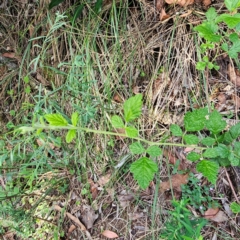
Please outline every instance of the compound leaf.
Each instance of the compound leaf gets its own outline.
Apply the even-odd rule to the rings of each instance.
[[[60,114],[48,114],[44,115],[44,118],[48,121],[50,125],[55,126],[67,126],[68,124],[67,120]]]
[[[152,181],[154,177],[154,174],[157,172],[158,168],[157,164],[153,161],[150,159],[146,157],[143,157],[139,159],[131,165],[130,170],[133,174],[135,181],[136,179],[139,185],[142,189],[146,189],[149,185],[150,181]]]
[[[141,115],[142,101],[142,95],[140,94],[138,94],[130,98],[124,102],[124,117],[126,121],[127,122],[132,121],[139,117]]]
[[[205,160],[202,160],[202,161],[198,163],[196,167],[197,169],[197,171],[201,172],[211,183],[215,184],[216,182],[219,169],[219,165],[217,163]]]

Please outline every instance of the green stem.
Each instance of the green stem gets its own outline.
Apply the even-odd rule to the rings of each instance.
[[[96,130],[82,127],[75,127],[71,125],[65,126],[54,126],[48,125],[36,124],[29,128],[33,129],[31,130],[36,129],[57,130],[79,130],[91,133],[116,136],[131,138],[132,139],[146,143],[149,145],[166,146],[186,147],[191,147],[197,149],[203,150],[207,148],[203,147],[189,145],[174,143],[166,143],[149,141],[145,139],[143,139],[139,137],[130,137],[125,134],[107,131],[100,130]],[[25,128],[23,127],[24,128],[20,128],[20,130]]]

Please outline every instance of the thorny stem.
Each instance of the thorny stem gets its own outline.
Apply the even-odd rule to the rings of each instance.
[[[189,145],[178,143],[169,143],[157,142],[149,141],[145,139],[138,137],[130,137],[125,134],[107,131],[91,129],[82,127],[75,127],[71,125],[65,126],[53,126],[49,125],[35,124],[36,125],[32,125],[32,127],[29,127],[29,130],[27,130],[27,127],[21,127],[17,130],[24,130],[31,131],[39,129],[52,130],[79,130],[84,131],[88,133],[92,133],[99,134],[117,136],[130,138],[141,142],[147,143],[148,145],[167,146],[186,147],[191,147],[191,148],[203,150],[207,148],[203,147],[201,147],[193,145]]]

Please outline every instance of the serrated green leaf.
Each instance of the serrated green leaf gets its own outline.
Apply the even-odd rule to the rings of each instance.
[[[224,0],[224,2],[228,10],[231,12],[237,9],[240,5],[240,1],[238,0]]]
[[[146,157],[143,157],[139,159],[131,165],[130,170],[133,174],[135,181],[136,179],[139,185],[142,189],[146,189],[149,185],[150,181],[152,181],[154,177],[154,174],[157,172],[158,168],[157,164],[153,161],[150,159]]]
[[[220,144],[214,149],[216,149],[218,153],[218,157],[219,156],[222,158],[227,158],[229,156],[230,152],[229,148],[225,145],[224,144]]]
[[[67,144],[68,143],[72,142],[72,141],[76,136],[76,130],[75,129],[71,129],[67,132],[66,139]]]
[[[229,38],[232,43],[237,42],[239,41],[239,37],[237,33],[233,33],[229,35]]]
[[[192,134],[186,134],[188,135],[184,135],[183,138],[186,144],[190,145],[194,145],[198,144],[199,140],[197,136]]]
[[[223,142],[227,144],[231,143],[234,139],[233,139],[231,134],[229,133],[231,132],[228,132],[224,133],[224,135]]]
[[[161,155],[162,154],[162,150],[157,146],[152,146],[148,147],[146,151],[149,155],[153,157],[157,157]]]
[[[142,95],[140,94],[138,94],[130,98],[124,102],[124,117],[126,122],[132,121],[139,117],[141,115],[142,101]]]
[[[135,142],[133,143],[129,146],[130,150],[133,154],[141,154],[145,152],[145,150],[141,143],[139,142]]]
[[[208,113],[208,112],[207,108],[200,108],[202,109],[197,109],[192,112],[187,112],[184,117],[184,121],[185,129],[188,131],[199,131],[203,129],[204,129],[206,121],[206,117]]]
[[[48,114],[44,115],[44,118],[48,121],[50,125],[55,126],[67,126],[68,124],[67,120],[60,114]]]
[[[217,13],[215,8],[211,7],[210,7],[206,13],[207,20],[210,22],[212,21],[216,21],[215,20],[217,16]]]
[[[215,143],[215,139],[210,137],[207,137],[203,139],[202,138],[201,142],[203,145],[208,146],[213,146]]]
[[[206,122],[206,128],[212,132],[214,134],[216,134],[220,132],[225,129],[226,125],[227,125],[226,121],[222,120],[222,116],[221,115],[218,111],[214,110],[210,115],[208,120]]]
[[[197,61],[196,69],[202,71],[206,68],[207,63],[205,62],[200,62],[202,61],[198,62]]]
[[[180,127],[176,124],[171,124],[170,126],[170,130],[174,136],[182,136],[182,131]]]
[[[228,44],[227,43],[223,43],[221,46],[221,49],[227,52],[228,52],[229,48]]]
[[[232,212],[236,214],[239,213],[240,213],[240,204],[239,204],[235,202],[231,203],[230,207]]]
[[[231,153],[228,155],[228,159],[230,162],[232,167],[233,166],[238,166],[239,164],[239,158],[236,158],[233,152],[229,152]]]
[[[231,127],[229,131],[233,139],[235,139],[240,136],[240,122]]]
[[[215,184],[216,182],[219,169],[219,165],[217,163],[205,160],[202,160],[202,161],[198,163],[196,167],[198,172],[201,172],[205,178],[206,177],[211,183]]]
[[[124,124],[122,118],[116,115],[114,115],[113,117],[112,115],[111,122],[113,127],[116,128],[124,128]]]
[[[128,137],[132,137],[133,138],[138,136],[138,130],[136,128],[132,127],[127,127],[125,128],[126,134]]]
[[[232,46],[232,48],[231,46],[228,52],[228,53],[230,57],[235,59],[236,58],[238,57],[238,53],[240,52],[240,39],[238,42],[234,42]]]
[[[240,142],[235,142],[234,145],[234,153],[238,156],[240,156]]]
[[[238,13],[237,13],[233,15],[227,14],[222,14],[216,18],[216,22],[219,23],[219,22],[223,22],[227,24],[228,28],[232,29],[237,26],[240,22],[240,14]]]
[[[231,165],[230,161],[226,158],[216,158],[216,159],[220,166],[227,167]]]
[[[187,159],[194,162],[195,161],[199,160],[201,156],[199,156],[201,155],[195,152],[190,152],[186,157]]]
[[[77,112],[73,112],[75,113],[72,113],[71,118],[72,125],[76,127],[78,123],[79,117],[78,113]]]
[[[205,150],[203,154],[203,157],[210,158],[217,158],[215,157],[219,156],[218,150],[215,148],[209,148]]]
[[[205,22],[195,27],[194,30],[199,32],[199,35],[205,39],[211,42],[220,42],[221,38],[221,35],[214,34],[217,32],[218,28],[218,26],[213,23],[215,22]]]

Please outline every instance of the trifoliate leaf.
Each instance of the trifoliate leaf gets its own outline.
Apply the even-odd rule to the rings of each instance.
[[[197,109],[192,112],[188,112],[185,114],[184,121],[185,129],[188,131],[199,131],[203,129],[204,129],[206,121],[206,116],[208,115],[208,111],[207,108],[200,108],[202,109]]]
[[[190,145],[194,145],[198,144],[199,140],[197,136],[192,134],[186,134],[188,135],[184,135],[183,138],[186,143],[186,144]]]
[[[174,136],[182,136],[182,131],[180,127],[176,124],[172,124],[171,126],[170,124],[170,130]]]
[[[142,95],[140,94],[138,94],[130,98],[124,102],[124,117],[126,122],[132,121],[139,117],[141,115],[142,101]]]
[[[152,157],[157,157],[161,155],[162,154],[162,150],[157,146],[151,146],[147,148],[146,152]]]
[[[226,121],[222,120],[222,117],[220,113],[216,110],[214,110],[210,115],[208,120],[206,122],[206,128],[212,132],[214,134],[216,134],[220,132],[225,129],[226,125],[227,125]]]
[[[240,122],[236,124],[231,127],[229,131],[233,139],[235,139],[240,136]]]
[[[220,144],[214,149],[216,149],[218,153],[218,157],[219,156],[222,158],[226,158],[228,157],[230,153],[229,149],[226,145],[222,144]]]
[[[154,177],[154,174],[157,172],[158,168],[157,164],[153,161],[150,159],[146,157],[142,157],[131,165],[130,170],[133,174],[135,181],[136,179],[139,185],[142,189],[146,189],[149,185],[150,181],[152,181]]]
[[[112,115],[111,122],[113,127],[116,128],[124,128],[124,124],[122,118],[116,115],[114,115],[113,117]]]
[[[67,144],[68,143],[72,142],[72,141],[76,136],[76,130],[75,129],[71,129],[67,132],[66,139]]]
[[[71,115],[71,119],[72,125],[76,127],[78,123],[79,117],[79,116],[77,112],[75,112]]]
[[[217,23],[222,22],[226,23],[228,27],[229,28],[231,29],[237,26],[240,22],[240,14],[238,13],[237,13],[233,15],[227,14],[222,14],[216,18],[216,21]]]
[[[240,5],[240,1],[238,0],[225,0],[224,2],[228,10],[231,12],[237,9]]]
[[[127,136],[133,138],[138,136],[138,130],[136,128],[132,127],[126,127],[125,129]]]
[[[203,154],[203,157],[210,158],[217,158],[215,157],[219,156],[218,152],[216,148],[208,148],[208,150],[207,148]]]
[[[230,207],[232,212],[236,214],[239,213],[240,213],[240,204],[239,204],[235,202],[231,203]]]
[[[55,126],[67,126],[68,124],[67,120],[60,114],[48,114],[44,115],[44,118],[48,121],[50,125]]]
[[[194,162],[195,161],[199,160],[201,156],[199,156],[201,155],[195,152],[190,152],[186,157],[187,159]]]
[[[145,150],[141,143],[139,142],[135,142],[133,143],[129,146],[131,153],[136,154],[141,154],[145,152]]]
[[[219,165],[217,163],[205,160],[202,160],[202,161],[198,163],[196,167],[198,172],[201,172],[211,183],[215,184],[216,182],[219,169]]]
[[[206,146],[213,146],[215,143],[215,139],[210,137],[205,137],[207,138],[203,138],[201,141],[202,144]]]

